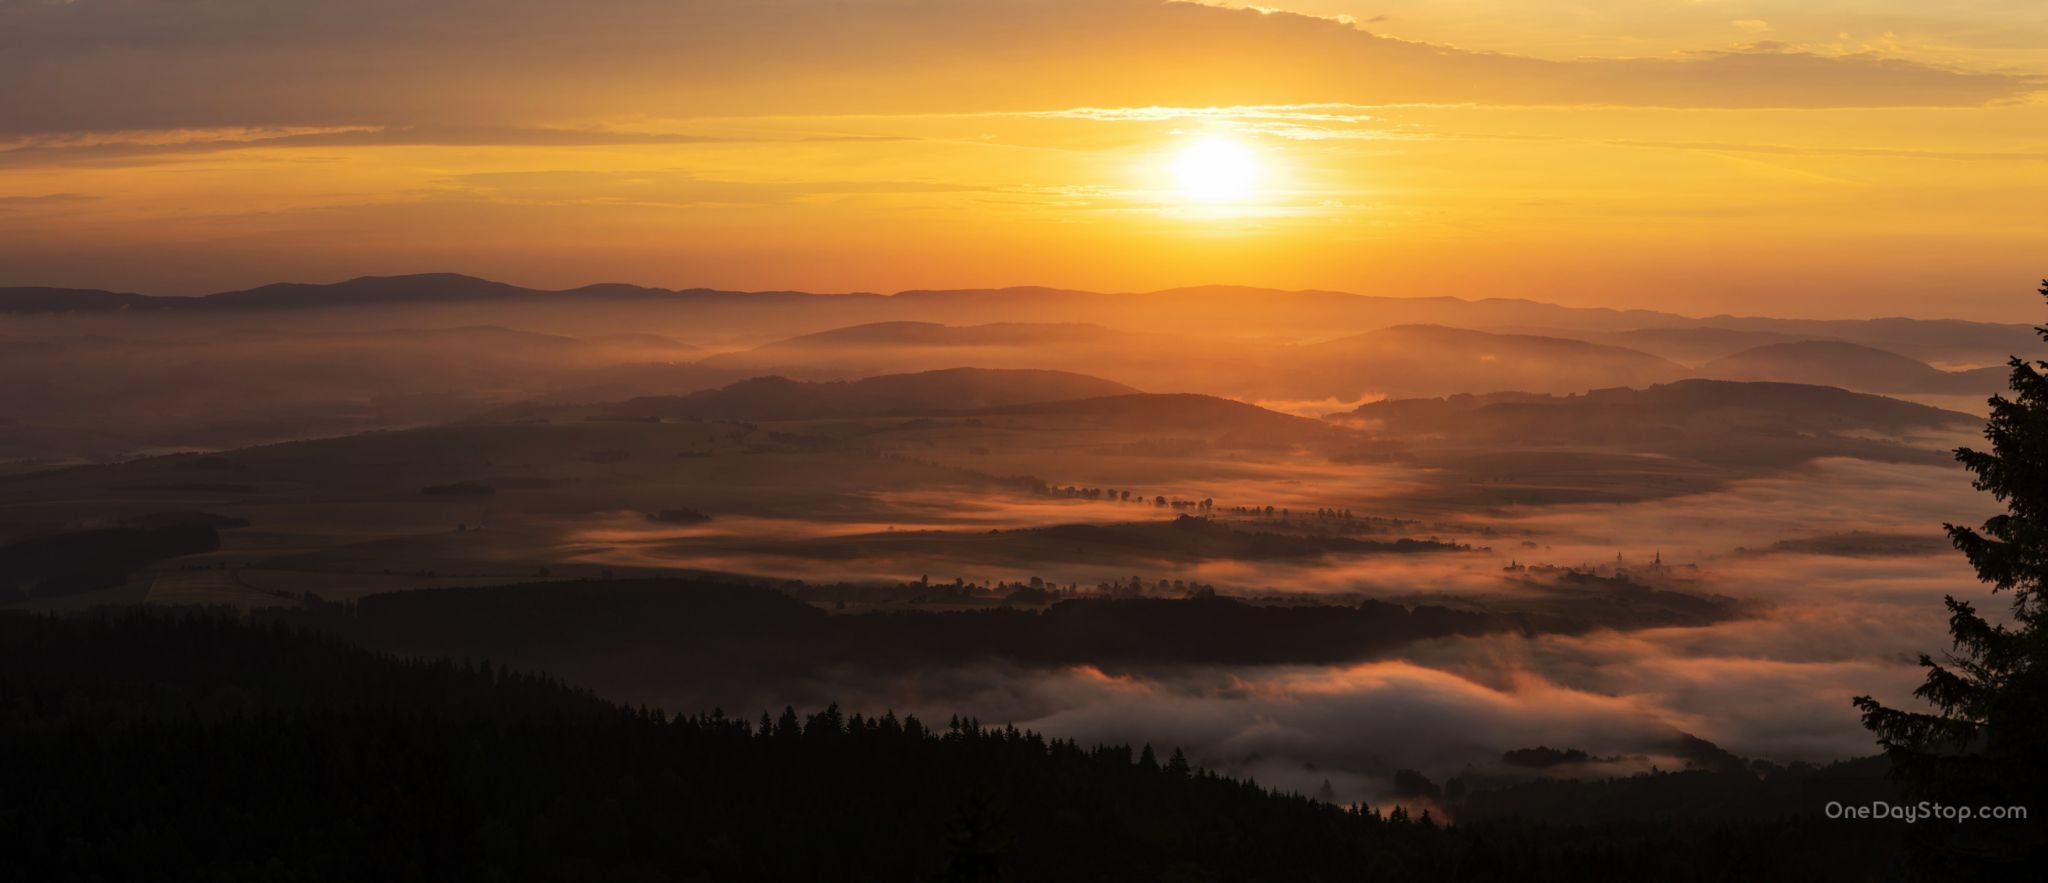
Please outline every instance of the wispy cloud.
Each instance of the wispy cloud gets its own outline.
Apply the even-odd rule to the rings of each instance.
[[[903,140],[893,136],[858,134],[707,135],[684,132],[639,131],[611,129],[510,126],[333,126],[272,128],[245,127],[57,133],[20,136],[0,145],[0,164],[124,162],[146,157],[262,149],[429,146],[457,147],[575,147],[784,143],[881,142]]]
[[[1830,55],[1771,46],[1665,57],[1553,60],[1471,51],[1382,37],[1346,21],[1290,13],[1141,0],[996,0],[968,5],[928,2],[847,5],[833,0],[788,0],[748,4],[619,0],[593,16],[580,6],[540,0],[362,1],[342,12],[325,2],[232,0],[202,4],[82,0],[67,4],[12,4],[0,8],[0,76],[14,86],[0,95],[0,127],[21,132],[313,125],[517,127],[648,114],[1015,110],[1047,107],[1252,106],[1288,103],[1456,102],[1707,107],[1971,106],[2017,99],[2042,87],[2035,74],[1951,69],[1874,53]]]
[[[0,207],[11,206],[28,206],[89,201],[100,198],[90,195],[66,192],[58,193],[30,195],[0,196]]]

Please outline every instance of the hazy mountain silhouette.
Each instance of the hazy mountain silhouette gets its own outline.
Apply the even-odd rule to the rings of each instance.
[[[208,307],[227,308],[246,306],[346,306],[415,300],[428,300],[440,302],[505,299],[533,295],[530,289],[452,273],[387,277],[361,277],[332,284],[275,283],[252,289],[209,295],[203,300]]]
[[[737,361],[743,355],[772,358],[774,353],[803,350],[835,350],[848,347],[971,347],[1045,345],[1114,337],[1119,333],[1109,328],[1083,323],[996,323],[972,326],[953,326],[932,322],[899,321],[866,324],[808,334],[760,347],[748,354],[734,354],[715,358],[725,361]]]
[[[1751,346],[1774,342],[1771,338],[1849,340],[1931,362],[1992,363],[2033,341],[2027,325],[1920,319],[1810,320],[1724,316],[1697,318],[1653,311],[1569,307],[1519,299],[1379,296],[1316,290],[1288,291],[1228,286],[1205,286],[1140,293],[1101,293],[1034,287],[903,292],[895,295],[725,291],[705,288],[675,289],[607,283],[555,291],[527,288],[451,273],[356,278],[333,284],[283,283],[201,297],[156,297],[96,290],[41,287],[0,288],[0,314],[142,311],[236,313],[344,306],[416,307],[484,303],[540,309],[571,305],[643,311],[650,308],[716,317],[721,322],[789,332],[908,320],[954,325],[1087,323],[1145,333],[1313,336],[1414,324],[1580,335],[1634,334],[1642,348],[1678,358],[1711,358],[1728,353],[1696,348],[1717,337],[1705,332],[1686,350],[1673,330],[1704,329],[1757,334]],[[1632,345],[1629,338],[1609,337],[1601,342]]]
[[[1697,370],[1701,376],[1720,379],[1777,381],[1833,386],[1862,391],[1908,393],[1991,393],[2002,387],[2008,368],[1995,367],[1955,372],[1942,371],[1923,362],[1882,349],[1841,341],[1798,341],[1761,346],[1708,362]]]
[[[485,419],[517,419],[546,416],[656,419],[682,417],[739,420],[797,420],[839,417],[960,411],[1068,399],[1080,399],[1137,393],[1128,386],[1080,374],[1052,370],[957,368],[910,374],[882,375],[851,382],[804,382],[776,376],[754,378],[719,388],[678,396],[643,397],[615,403],[551,409],[520,405],[487,414]]]
[[[1968,415],[1884,397],[1806,385],[1686,380],[1644,389],[1609,389],[1569,396],[1511,393],[1376,402],[1330,420],[1360,429],[1367,440],[1343,458],[1366,462],[1404,461],[1433,470],[1436,485],[1417,494],[1415,499],[1445,506],[1545,505],[1661,499],[1719,490],[1738,480],[1777,474],[1829,457],[1938,467],[1951,459],[1946,448],[1978,421]]]
[[[0,314],[23,314],[119,311],[129,309],[146,309],[172,307],[190,299],[186,298],[155,297],[93,289],[79,289],[48,287],[0,287]]]
[[[962,327],[923,322],[887,322],[852,327],[802,336],[774,346],[791,348],[830,347],[848,345],[925,346],[1008,346],[1046,344],[1117,335],[1114,330],[1084,323],[1000,323]]]
[[[1414,434],[1455,433],[1462,438],[1571,439],[1611,443],[1667,432],[1723,432],[1753,429],[1783,438],[1796,433],[1832,433],[1856,431],[1902,432],[1963,427],[1979,422],[1970,415],[1880,396],[1823,386],[1770,382],[1741,382],[1692,379],[1640,389],[1601,389],[1578,395],[1503,393],[1375,402],[1360,407],[1339,419],[1368,421],[1394,431]]]
[[[50,288],[0,289],[0,313],[16,314],[0,356],[0,418],[0,459],[109,460],[172,449],[217,448],[445,422],[524,402],[547,406],[681,396],[751,377],[778,375],[798,381],[842,381],[965,367],[1079,372],[1124,387],[1049,391],[1037,397],[957,398],[905,406],[953,410],[1149,390],[1185,391],[1322,414],[1370,397],[1404,398],[1507,391],[1557,393],[1652,385],[1699,375],[1657,353],[1721,360],[1709,374],[1818,383],[1901,394],[1980,395],[2003,369],[1953,374],[1852,349],[1853,360],[1817,342],[1831,340],[1943,365],[1997,365],[2032,338],[2027,326],[1896,319],[1832,322],[1724,317],[1697,319],[1645,311],[1581,309],[1505,299],[1403,298],[1213,286],[1121,295],[1039,288],[907,292],[897,295],[677,290],[610,283],[550,292],[451,273],[357,278],[332,285],[279,284],[203,297],[173,298]],[[866,403],[773,413],[890,413],[896,403]]]
[[[1412,395],[1505,391],[1570,392],[1602,387],[1646,385],[1686,377],[1687,369],[1676,363],[1639,351],[1564,338],[1492,333],[1433,325],[1411,325],[1384,329],[1297,348],[1286,357],[1284,369],[1291,384],[1340,399],[1369,394]]]
[[[2038,345],[2031,326],[2023,323],[2000,324],[1948,319],[1889,318],[1824,320],[1718,316],[1696,320],[1697,325],[1747,331],[1765,331],[1789,335],[1804,340],[1847,340],[1929,362],[2002,364],[2007,353],[2027,350]]]
[[[672,350],[678,353],[698,352],[700,348],[663,335],[640,332],[619,332],[607,334],[597,335],[584,338],[588,343],[614,345]]]
[[[234,312],[283,310],[317,307],[498,302],[568,298],[587,300],[715,299],[721,296],[742,296],[762,302],[789,295],[813,296],[794,292],[734,292],[703,288],[675,290],[614,283],[602,283],[564,290],[533,289],[456,273],[426,273],[403,275],[358,277],[335,283],[272,283],[257,287],[198,296],[154,296],[97,290],[42,287],[0,287],[0,313],[96,312],[113,310]]]
[[[1810,339],[1802,336],[1772,331],[1750,330],[1702,326],[1687,327],[1648,327],[1621,331],[1575,330],[1563,328],[1540,328],[1524,329],[1524,333],[1582,339],[1590,342],[1630,348],[1682,363],[1697,364],[1766,345]]]
[[[0,458],[51,456],[117,457],[129,451],[168,447],[224,447],[448,421],[512,402],[558,397],[572,401],[617,400],[648,394],[680,394],[730,382],[735,375],[688,363],[700,355],[680,342],[651,336],[578,338],[494,325],[418,328],[275,328],[271,322],[171,327],[123,319],[117,329],[8,339],[0,350],[0,411],[21,423],[0,437]]]

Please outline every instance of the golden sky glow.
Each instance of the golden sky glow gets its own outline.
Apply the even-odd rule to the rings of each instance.
[[[0,0],[0,76],[13,85],[0,100],[0,281],[180,293],[368,274],[447,270],[548,287],[612,280],[654,285],[867,290],[1036,284],[1123,291],[1215,282],[1392,294],[1530,297],[1574,304],[1806,316],[1939,315],[2023,320],[2048,262],[2048,99],[2048,12],[2035,2],[1982,2],[1942,11],[1904,2],[1590,2],[1536,5],[1477,0],[1275,2],[1283,12],[1143,0],[1047,0],[715,3],[456,0],[436,4],[133,0]]]

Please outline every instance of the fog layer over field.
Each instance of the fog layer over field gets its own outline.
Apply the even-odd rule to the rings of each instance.
[[[1541,745],[1581,749],[1603,760],[1577,774],[1683,767],[1680,734],[1697,735],[1741,756],[1823,762],[1868,754],[1869,740],[1847,700],[1861,692],[1900,702],[1920,679],[1914,656],[1946,647],[1939,598],[1971,587],[1971,572],[1959,556],[1941,547],[1936,512],[1968,522],[1985,515],[1985,503],[1954,469],[1827,459],[1790,475],[1743,480],[1722,491],[1666,500],[1613,505],[1510,507],[1465,517],[1462,541],[1493,543],[1487,550],[1414,556],[1361,556],[1301,562],[1222,561],[1192,564],[1169,573],[1248,592],[1279,588],[1451,604],[1541,598],[1550,590],[1501,570],[1510,564],[1620,565],[1642,575],[1661,554],[1663,573],[1696,591],[1737,599],[1745,615],[1709,625],[1564,634],[1496,634],[1407,644],[1388,659],[1334,666],[1073,667],[1050,671],[984,665],[887,677],[860,669],[821,674],[808,692],[816,701],[979,716],[1082,739],[1182,746],[1197,761],[1312,794],[1326,779],[1343,799],[1391,800],[1391,773],[1416,768],[1440,782],[1471,767],[1482,774],[1525,775],[1499,762],[1505,750]],[[1015,526],[1118,513],[1112,503],[967,504],[932,524]],[[871,525],[746,523],[716,528],[753,536],[781,532],[813,538],[875,528]],[[789,564],[768,559],[686,557],[677,563],[759,572]],[[837,567],[885,569],[927,563],[864,559],[797,569],[817,579]]]

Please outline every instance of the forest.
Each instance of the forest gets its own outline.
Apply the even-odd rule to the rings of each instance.
[[[187,610],[0,617],[0,727],[10,760],[0,769],[0,845],[21,880],[545,879],[680,880],[1634,880],[1887,879],[1892,847],[1812,816],[1685,823],[1650,818],[1577,825],[1514,819],[1457,826],[1402,810],[1328,804],[1195,768],[1172,746],[1086,745],[971,719],[928,723],[882,711],[675,714],[613,705],[544,677],[477,662],[388,658],[283,624],[251,625],[219,612]]]

